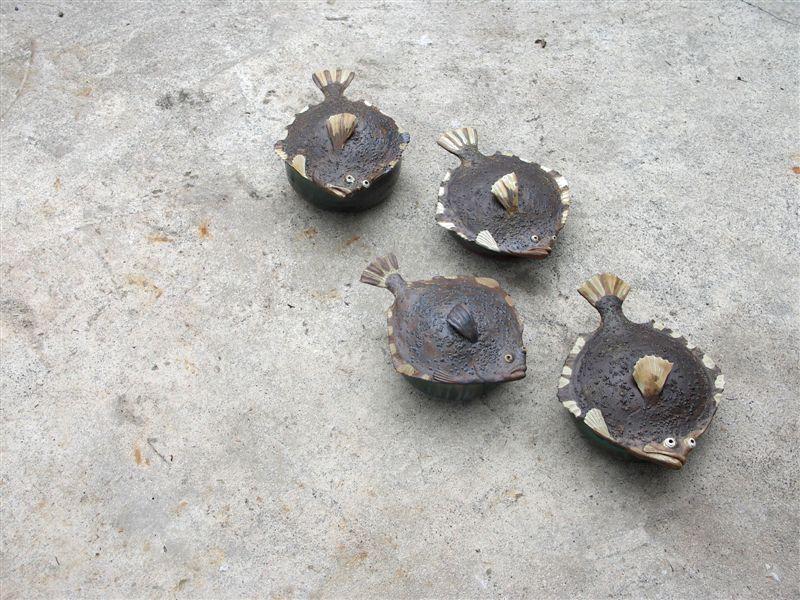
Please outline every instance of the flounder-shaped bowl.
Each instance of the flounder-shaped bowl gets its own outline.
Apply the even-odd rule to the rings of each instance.
[[[322,103],[303,109],[287,128],[285,138],[275,143],[275,152],[286,164],[286,172],[290,183],[297,193],[319,208],[330,210],[356,212],[375,206],[387,198],[399,175],[402,153],[410,138],[408,134],[400,130],[393,119],[365,101],[352,101],[344,96],[344,91],[354,78],[354,72],[338,69],[318,71],[313,74],[312,80],[325,96]]]
[[[397,260],[393,254],[372,261],[361,275],[361,282],[388,289],[396,297],[387,314],[389,348],[395,370],[424,392],[436,397],[463,400],[472,399],[502,383],[524,378],[526,370],[526,352],[522,338],[523,325],[511,298],[494,279],[477,277],[435,277],[430,280],[407,282],[400,275]]]
[[[548,256],[569,215],[570,191],[566,179],[553,169],[536,163],[527,162],[510,153],[503,152],[488,156],[479,152],[477,145],[477,134],[474,128],[466,127],[445,133],[438,140],[438,144],[461,159],[461,166],[447,172],[439,188],[436,210],[436,222],[442,227],[448,230],[466,247],[476,252],[497,257],[519,257],[540,259]]]
[[[594,333],[579,336],[565,362],[558,385],[558,399],[573,416],[584,434],[618,455],[652,462],[671,468],[680,469],[710,423],[722,398],[724,379],[714,361],[680,334],[657,321],[639,324],[629,321],[622,312],[622,304],[630,287],[612,273],[593,276],[578,291],[600,312],[602,323]]]

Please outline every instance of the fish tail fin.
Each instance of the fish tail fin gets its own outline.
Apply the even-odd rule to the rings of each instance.
[[[471,127],[463,127],[461,128],[452,130],[444,133],[438,138],[437,142],[441,147],[462,159],[472,154],[478,154],[477,139],[477,133],[475,129]]]
[[[337,69],[333,70],[325,69],[314,72],[312,76],[312,81],[326,96],[330,94],[337,95],[341,95],[353,80],[355,73],[349,70]]]
[[[399,272],[399,265],[396,257],[392,252],[386,256],[377,258],[370,262],[362,273],[360,279],[361,282],[378,287],[387,288],[394,292],[397,286],[391,284],[389,280],[392,276],[396,276],[401,282],[403,280]]]
[[[624,301],[631,287],[620,278],[613,274],[609,273],[604,273],[595,275],[586,281],[578,288],[578,292],[593,306],[602,298],[608,296],[616,296],[620,301]]]

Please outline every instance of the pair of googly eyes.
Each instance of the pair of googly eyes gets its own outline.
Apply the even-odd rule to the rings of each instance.
[[[531,239],[534,242],[538,242],[540,239],[541,238],[537,235],[533,235],[532,234]],[[552,242],[556,240],[556,236],[552,234],[551,238]]]
[[[668,437],[663,442],[664,446],[669,448],[673,448],[677,446],[677,441],[673,437]],[[693,438],[688,438],[687,443],[690,448],[694,448],[696,444],[696,440]]]
[[[355,177],[351,175],[347,175],[344,180],[349,184],[351,184],[355,182]],[[364,179],[361,183],[361,185],[365,188],[369,188],[370,184],[369,180]]]

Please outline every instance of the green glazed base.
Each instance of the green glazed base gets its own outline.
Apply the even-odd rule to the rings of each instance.
[[[619,460],[630,462],[645,462],[626,451],[620,447],[599,436],[580,419],[573,419],[580,432],[592,445],[601,449]]]
[[[442,399],[460,401],[471,400],[479,397],[496,387],[499,383],[475,384],[459,384],[443,383],[423,380],[416,377],[403,376],[416,388],[430,396]]]
[[[298,194],[319,208],[326,210],[348,212],[359,212],[378,205],[387,198],[399,175],[401,164],[399,160],[393,169],[372,182],[369,188],[362,188],[346,198],[339,197],[300,175],[292,166],[287,163],[285,168],[290,184]]]

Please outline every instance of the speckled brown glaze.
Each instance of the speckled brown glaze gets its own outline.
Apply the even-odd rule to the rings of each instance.
[[[323,190],[346,201],[349,197],[361,192],[366,192],[373,182],[392,171],[399,163],[403,150],[409,139],[408,134],[400,131],[395,121],[364,101],[351,101],[342,94],[354,76],[351,72],[339,70],[316,72],[313,79],[325,96],[324,101],[297,114],[293,123],[288,126],[286,138],[275,143],[276,153],[301,175]],[[336,148],[327,125],[329,117],[340,114],[353,115],[356,119],[355,128],[340,148]]]
[[[501,255],[542,258],[548,255],[566,219],[570,202],[569,189],[565,179],[555,171],[537,164],[524,161],[518,157],[507,153],[496,153],[488,157],[479,152],[477,146],[477,135],[471,127],[443,134],[438,143],[461,159],[461,165],[447,174],[440,188],[436,219],[439,224],[464,240],[475,244],[482,250]],[[492,185],[508,173],[515,173],[518,184],[518,209],[509,212],[493,195]]]
[[[601,326],[592,334],[580,336],[565,364],[559,383],[558,397],[562,404],[597,435],[641,459],[649,460],[674,468],[680,468],[696,444],[696,440],[707,428],[716,410],[723,388],[723,380],[718,369],[711,360],[678,333],[657,322],[640,324],[631,322],[623,315],[622,304],[628,286],[613,276],[605,275],[598,277],[613,278],[624,286],[617,286],[618,296],[613,293],[610,285],[589,299],[601,315]],[[634,367],[641,358],[654,355],[673,364],[661,392],[651,397],[645,397],[633,377]]]
[[[430,280],[407,282],[400,276],[394,255],[372,261],[362,276],[362,282],[388,288],[394,295],[396,300],[388,312],[389,345],[395,370],[405,375],[428,381],[459,385],[502,383],[525,377],[526,357],[522,337],[522,324],[511,299],[494,279],[469,277],[435,277]],[[458,327],[464,321],[469,321],[469,327]]]

